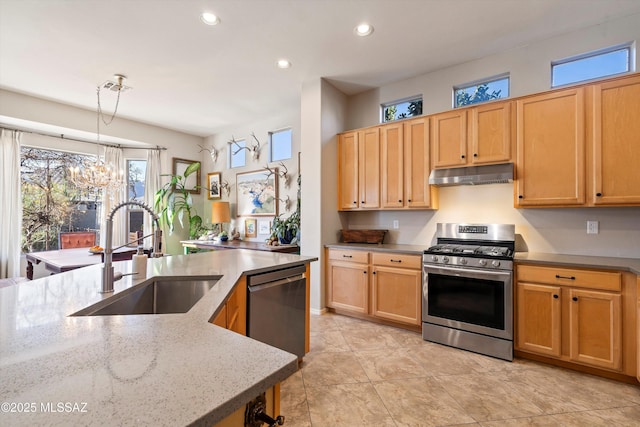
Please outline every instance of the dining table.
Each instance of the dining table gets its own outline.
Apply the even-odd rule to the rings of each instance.
[[[54,274],[76,269],[103,262],[104,252],[92,252],[87,248],[73,248],[69,249],[65,249],[26,253],[27,264],[26,273],[28,279],[32,280],[34,272],[34,264],[37,265],[43,263],[46,270]],[[125,247],[127,246],[113,250],[113,261],[130,260],[137,251],[136,247]]]

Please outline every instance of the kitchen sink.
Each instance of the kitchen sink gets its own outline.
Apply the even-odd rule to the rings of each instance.
[[[216,283],[217,279],[196,280],[192,278],[186,279],[173,279],[163,278],[154,280],[148,283],[117,295],[74,313],[73,316],[131,315],[136,314],[150,314],[185,313],[191,309]]]

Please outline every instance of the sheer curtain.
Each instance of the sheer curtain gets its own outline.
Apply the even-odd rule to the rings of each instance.
[[[118,192],[111,195],[104,191],[102,198],[101,221],[101,246],[105,246],[106,237],[105,233],[106,229],[106,220],[109,214],[115,206],[122,202],[126,201],[126,185]],[[128,235],[126,227],[127,224],[126,217],[127,208],[121,208],[115,215],[113,219],[113,236],[112,240],[113,248],[127,243],[127,237]],[[120,171],[125,172],[125,165],[122,148],[106,146],[104,150],[104,160],[105,164],[110,165],[116,171]]]
[[[0,239],[0,279],[20,276],[21,230],[22,212],[20,182],[20,148],[21,132],[2,129],[0,136],[0,173],[1,177],[0,186]]]
[[[161,187],[161,164],[160,149],[149,149],[147,152],[147,158],[145,180],[145,186],[144,201],[151,209],[155,211],[154,207],[155,199],[155,194]],[[152,224],[151,217],[145,213],[144,218],[144,226],[143,231],[145,236],[152,233]],[[144,247],[151,247],[152,243],[151,237],[144,240]]]

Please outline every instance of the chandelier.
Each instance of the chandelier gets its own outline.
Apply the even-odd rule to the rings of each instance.
[[[98,151],[95,161],[84,161],[80,165],[69,168],[71,180],[78,188],[90,192],[105,191],[112,200],[118,193],[124,189],[124,171],[118,170],[112,165],[104,161],[105,155],[101,157]],[[107,127],[113,121],[116,115],[119,103],[121,93],[131,88],[124,85],[125,76],[116,74],[114,77],[116,81],[108,81],[97,87],[96,132],[97,138],[96,142],[99,152],[101,146],[106,152],[106,146],[100,142],[100,124],[101,120]],[[100,99],[100,90],[107,89],[118,93],[114,112],[108,120],[105,120]]]

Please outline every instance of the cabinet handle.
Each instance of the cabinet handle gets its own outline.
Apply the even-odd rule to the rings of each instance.
[[[572,297],[573,302],[574,301],[578,301],[578,297]]]
[[[557,274],[554,276],[558,279],[565,279],[574,280],[577,279],[573,276],[562,276]]]
[[[362,199],[361,204],[365,204],[365,201],[363,200]]]
[[[408,199],[408,202],[410,203],[413,201],[410,199]]]
[[[342,258],[353,258],[353,256],[349,255],[343,255],[345,254],[341,255],[344,257]]]
[[[390,259],[390,262],[399,263],[403,262],[401,261],[403,260],[398,260]]]
[[[363,271],[364,274],[367,274],[367,271]]]
[[[461,155],[461,159],[464,159],[465,157],[465,155]]]
[[[357,201],[353,201],[353,204],[357,204]]]
[[[523,195],[519,195],[518,197],[519,199],[523,199]]]
[[[476,153],[473,154],[474,157],[478,157],[478,154]]]
[[[373,275],[377,275],[376,274],[375,270],[374,272],[372,272]]]
[[[597,193],[596,194],[597,197],[601,197],[602,195],[603,194],[599,192]]]
[[[554,294],[553,297],[554,299],[558,299],[560,297],[556,294]]]
[[[399,203],[402,203],[402,200],[398,200]]]

